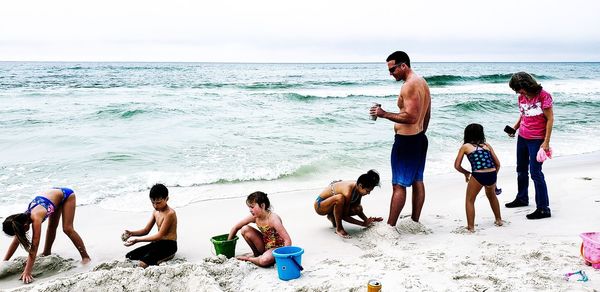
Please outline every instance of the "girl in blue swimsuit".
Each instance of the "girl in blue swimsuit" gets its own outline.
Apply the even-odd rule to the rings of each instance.
[[[3,223],[3,231],[8,235],[14,237],[3,260],[10,260],[20,243],[28,253],[28,259],[20,279],[25,283],[29,283],[33,280],[32,271],[36,256],[41,236],[41,224],[47,219],[49,219],[44,250],[42,256],[50,255],[53,242],[54,242],[59,221],[62,214],[62,225],[64,233],[69,237],[79,252],[82,258],[82,263],[86,264],[91,260],[79,235],[73,228],[73,224],[76,205],[76,200],[74,192],[68,188],[53,188],[34,198],[23,213],[15,214],[7,217]],[[30,242],[27,234],[31,225],[32,227],[32,239]]]
[[[501,218],[499,203],[496,194],[496,186],[497,174],[500,167],[500,163],[491,146],[486,142],[483,127],[479,124],[469,124],[464,131],[464,143],[460,148],[454,164],[455,169],[463,174],[467,183],[466,198],[465,207],[466,205],[467,227],[467,231],[474,232],[474,222],[475,212],[474,205],[476,197],[482,188],[485,188],[485,192],[495,217],[495,225],[502,226],[503,222]],[[471,165],[471,172],[467,171],[461,165],[464,156],[466,155]]]

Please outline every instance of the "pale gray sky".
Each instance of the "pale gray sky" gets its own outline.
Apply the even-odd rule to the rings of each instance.
[[[477,0],[470,1],[426,0],[408,2],[400,0],[345,1],[309,0],[294,1],[276,0],[220,0],[171,0],[167,1],[139,0],[43,0],[21,0],[17,1],[2,1],[0,5],[0,61],[189,61],[222,62],[381,62],[392,50],[406,50],[414,61],[600,61],[600,0],[547,1],[507,0],[499,1]]]

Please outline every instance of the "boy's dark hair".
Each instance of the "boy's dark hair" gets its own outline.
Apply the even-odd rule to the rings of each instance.
[[[360,175],[357,181],[357,184],[361,184],[364,188],[371,189],[372,189],[376,186],[379,186],[380,178],[378,172],[372,169],[373,170],[369,170],[367,173]]]
[[[536,95],[540,93],[543,87],[529,74],[525,72],[518,72],[513,74],[509,83],[509,87],[517,92],[523,88],[528,94],[532,95]]]
[[[470,124],[465,128],[464,133],[464,138],[463,140],[464,144],[469,143],[478,145],[481,144],[485,143],[486,139],[485,138],[484,130],[482,125],[475,123],[471,124]]]
[[[257,192],[252,193],[247,197],[246,204],[249,205],[254,203],[260,205],[264,204],[264,209],[270,211],[270,202],[268,197],[266,193],[259,191],[255,191]]]
[[[157,183],[150,189],[149,197],[153,200],[162,199],[166,199],[168,196],[168,191],[167,187],[162,184]]]
[[[3,225],[3,230],[7,235],[12,236],[16,236],[18,240],[25,250],[29,252],[31,247],[31,243],[28,237],[25,229],[25,225],[31,223],[31,219],[29,213],[20,213],[18,214],[10,215],[4,220]]]
[[[410,59],[406,52],[401,51],[397,51],[391,54],[390,54],[386,60],[386,62],[393,60],[395,61],[395,65],[400,65],[398,64],[405,63],[409,68],[411,67],[410,63]]]

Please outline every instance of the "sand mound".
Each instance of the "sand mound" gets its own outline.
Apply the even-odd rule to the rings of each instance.
[[[15,291],[237,291],[365,291],[366,283],[369,279],[380,279],[386,289],[408,291],[528,291],[534,290],[553,291],[573,291],[578,288],[582,291],[594,291],[595,282],[578,283],[574,281],[568,282],[561,279],[565,272],[571,271],[581,264],[576,251],[577,243],[565,242],[536,243],[527,241],[511,242],[501,241],[479,241],[475,248],[466,255],[464,251],[447,251],[446,246],[435,250],[429,247],[421,248],[417,245],[409,252],[401,248],[394,252],[380,245],[356,257],[336,258],[324,258],[315,264],[304,264],[305,269],[299,279],[288,281],[278,281],[276,268],[259,268],[251,264],[222,256],[209,257],[196,264],[189,263],[182,259],[177,259],[146,269],[130,267],[136,263],[127,260],[106,262],[96,266],[92,271],[54,280],[34,286],[28,285]],[[378,225],[364,231],[376,240],[384,237],[377,238]],[[430,282],[432,275],[440,278],[439,282]],[[590,278],[596,275],[588,268]]]
[[[36,287],[34,291],[145,291],[190,291],[199,289],[201,286],[203,291],[222,291],[214,280],[210,277],[206,271],[193,264],[186,263],[174,266],[167,265],[150,267],[146,269],[138,268],[127,268],[117,267],[107,270],[102,269],[86,273],[74,275],[67,278],[63,278],[47,283],[43,283]]]
[[[375,222],[372,226],[366,228],[355,234],[353,238],[349,240],[356,246],[362,249],[367,250],[376,248],[381,246],[382,244],[386,246],[390,244],[396,244],[400,236],[396,229],[383,222]]]
[[[51,276],[71,269],[75,267],[75,260],[63,258],[57,255],[48,255],[50,256],[37,257],[34,266],[32,273],[34,278],[42,278]],[[0,279],[13,276],[18,278],[23,271],[28,257],[17,257],[11,261],[2,263],[0,270]]]
[[[408,218],[406,218],[397,223],[396,227],[397,231],[401,234],[405,233],[414,234],[430,234],[434,232],[429,228],[425,227],[422,223],[413,221],[412,219]]]
[[[97,265],[92,271],[58,279],[32,287],[23,287],[15,291],[156,291],[240,291],[240,285],[249,272],[258,268],[253,265],[233,259],[228,259],[223,256],[206,258],[201,264],[186,263],[184,259],[177,259],[144,269],[137,267],[137,262],[128,260],[116,260]]]
[[[356,236],[362,241],[368,240],[373,243],[384,241],[382,240],[391,241],[396,240],[400,238],[400,235],[396,229],[383,222],[376,222],[371,226],[363,230],[359,234],[358,232]]]

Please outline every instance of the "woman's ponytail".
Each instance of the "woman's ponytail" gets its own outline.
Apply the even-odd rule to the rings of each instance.
[[[379,186],[380,181],[380,177],[377,171],[373,169],[372,169],[367,172],[368,173],[362,174],[358,179],[356,184],[360,184],[364,187],[370,189],[374,188],[375,186]]]

